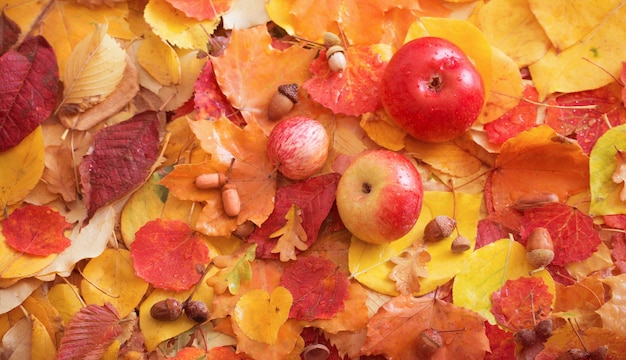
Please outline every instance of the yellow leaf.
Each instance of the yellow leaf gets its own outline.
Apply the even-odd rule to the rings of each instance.
[[[38,273],[52,262],[57,256],[57,254],[51,254],[47,256],[35,256],[16,251],[6,243],[6,239],[1,231],[0,232],[0,278],[9,279],[20,279],[32,276]],[[0,230],[3,228],[0,223]]]
[[[477,312],[487,319],[491,324],[496,324],[495,318],[491,311],[491,294],[502,287],[507,280],[513,280],[523,277],[527,277],[534,269],[526,259],[526,249],[519,242],[508,239],[502,239],[474,251],[467,259],[461,272],[456,276],[453,286],[453,303]],[[542,270],[532,275],[543,279],[551,294],[556,293],[554,280],[547,271]]]
[[[56,348],[52,339],[44,326],[35,316],[31,315],[32,336],[31,353],[31,360],[50,360],[55,359],[56,353]]]
[[[598,26],[605,22],[615,14],[625,3],[621,0],[602,0],[580,1],[556,0],[551,1],[533,0],[528,0],[528,4],[537,20],[541,25],[554,46],[558,51],[563,50],[573,45],[584,38]],[[619,24],[621,25],[623,17],[618,17]]]
[[[176,46],[182,49],[191,49],[206,50],[209,42],[209,37],[213,32],[219,22],[219,17],[210,20],[200,21],[196,19],[187,17],[184,13],[176,9],[164,0],[150,0],[147,4],[144,11],[144,17],[147,23],[151,26],[153,31],[163,40]]]
[[[307,250],[308,246],[306,243],[307,235],[302,225],[302,216],[301,211],[297,205],[293,204],[285,216],[287,223],[281,228],[272,233],[269,237],[272,238],[279,237],[276,244],[271,252],[280,254],[280,261],[285,262],[297,259],[295,251],[297,249],[301,251]]]
[[[237,324],[248,338],[266,344],[274,344],[278,339],[279,328],[286,322],[293,302],[293,298],[290,291],[280,285],[273,290],[271,294],[262,289],[257,289],[251,290],[241,296],[234,309],[233,316]]]
[[[0,314],[5,314],[22,304],[43,282],[33,278],[26,278],[15,283],[10,286],[6,287],[0,289],[0,297],[2,300],[0,303]],[[2,335],[4,330],[2,322],[0,322],[0,335]],[[24,316],[20,309],[16,309],[22,316]]]
[[[84,111],[96,104],[102,102],[108,95],[112,93],[120,82],[122,78],[126,63],[126,53],[112,37],[106,34],[107,25],[98,25],[95,30],[81,41],[73,50],[69,57],[65,70],[61,75],[61,79],[64,84],[63,98],[59,107],[60,114],[73,114]]]
[[[422,211],[415,226],[407,235],[391,243],[378,245],[366,243],[353,237],[349,250],[349,268],[352,275],[362,284],[378,292],[388,295],[398,295],[395,282],[388,278],[395,264],[390,259],[399,255],[415,241],[421,242],[424,228],[431,219],[438,215],[454,216],[454,198],[452,192],[425,192]],[[425,294],[434,290],[454,277],[461,269],[462,265],[470,255],[470,250],[464,253],[456,254],[449,251],[454,235],[439,242],[428,245],[427,250],[432,259],[426,265],[428,272],[428,277],[420,279],[420,290],[417,295]],[[473,247],[475,243],[475,237],[482,194],[475,194],[456,193],[457,222],[460,233],[471,241]]]
[[[76,286],[65,283],[60,283],[51,287],[48,293],[48,298],[51,304],[59,311],[64,323],[67,323],[73,315],[79,311],[83,307],[80,297],[78,288]]]
[[[406,132],[393,125],[388,118],[384,110],[380,110],[373,113],[366,113],[361,116],[360,125],[367,134],[369,138],[373,140],[379,145],[393,151],[398,151],[404,148],[404,140],[406,136]]]
[[[499,49],[512,58],[519,68],[529,65],[540,59],[550,48],[550,42],[543,29],[531,11],[526,0],[492,0],[483,5],[477,15],[476,26],[481,29],[490,44]]]
[[[165,86],[178,83],[180,77],[181,65],[177,54],[171,46],[155,36],[147,36],[141,43],[138,50],[137,57],[139,64],[153,77],[160,83]]]
[[[595,24],[591,31],[573,45],[559,50],[553,48],[541,59],[528,67],[539,94],[539,101],[543,100],[549,94],[557,92],[575,92],[598,88],[613,82],[619,77],[623,66],[621,61],[626,58],[626,44],[622,41],[626,36],[626,29],[623,25],[623,20],[626,16],[626,7],[623,2],[619,6],[604,16],[601,21]],[[592,3],[582,3],[590,9],[597,6],[602,8],[599,1]],[[575,24],[574,18],[568,17],[567,21]],[[566,26],[569,32],[572,26]],[[563,14],[562,10],[556,13]]]
[[[621,214],[626,212],[626,202],[622,201],[620,197],[625,188],[622,182],[618,183],[613,180],[613,176],[617,172],[620,165],[617,160],[619,152],[626,150],[626,125],[619,125],[609,130],[600,137],[592,149],[589,158],[591,200],[590,207],[590,215],[598,215]]]
[[[198,78],[207,60],[206,58],[199,58],[197,50],[183,50],[177,49],[177,55],[182,69],[180,78],[177,84],[172,85],[160,88],[157,93],[159,97],[164,103],[163,110],[168,111],[176,110],[192,97],[194,90],[194,84]]]
[[[493,63],[492,68],[491,90],[487,101],[478,120],[479,123],[487,123],[497,119],[505,113],[519,104],[523,94],[523,85],[520,71],[512,59],[496,47],[492,47],[492,59]]]
[[[148,283],[136,276],[129,251],[124,249],[107,249],[99,256],[89,261],[83,271],[84,278],[81,282],[81,292],[87,304],[93,304],[102,305],[106,302],[111,303],[116,309],[122,318],[127,316],[141,301],[148,288]]]
[[[602,280],[602,282],[611,288],[611,299],[595,311],[601,316],[604,328],[606,328],[621,336],[626,336],[626,323],[624,319],[626,316],[626,274],[618,274],[620,275],[608,277]]]
[[[39,126],[29,135],[25,138],[17,145],[10,149],[0,153],[0,190],[0,208],[5,209],[9,206],[16,204],[22,201],[31,190],[36,186],[44,171],[44,144],[42,128]],[[1,219],[5,214],[0,214]]]
[[[589,257],[583,260],[577,262],[566,264],[565,267],[570,275],[575,279],[582,279],[595,273],[600,273],[603,271],[612,269],[615,265],[612,259],[610,250],[606,244],[603,241],[598,247],[598,249]]]
[[[421,17],[418,21],[414,22],[409,29],[405,38],[405,42],[419,37],[430,36],[440,37],[448,40],[461,48],[467,56],[471,59],[481,75],[484,83],[486,97],[490,94],[492,74],[492,60],[491,47],[484,35],[476,26],[467,21],[455,19],[430,17]]]
[[[467,152],[460,147],[451,142],[435,143],[425,143],[408,136],[405,143],[406,151],[416,158],[430,165],[435,169],[457,177],[462,177],[474,174],[480,169],[482,164],[480,160]]]

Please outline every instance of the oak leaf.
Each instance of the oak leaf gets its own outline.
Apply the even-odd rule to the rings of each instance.
[[[362,349],[363,354],[383,354],[389,358],[408,359],[422,359],[421,355],[416,352],[416,345],[420,340],[420,334],[423,330],[436,329],[442,337],[442,345],[433,355],[432,359],[483,359],[485,352],[490,350],[488,339],[485,334],[484,319],[474,312],[441,300],[423,297],[417,298],[407,295],[401,295],[393,298],[382,306],[370,320],[367,327],[367,337]]]
[[[533,277],[522,277],[514,280],[509,279],[501,288],[491,294],[492,307],[491,311],[495,316],[496,321],[504,327],[513,331],[517,331],[521,329],[533,329],[540,320],[546,319],[550,316],[554,295],[550,293],[548,287],[541,278]]]
[[[157,288],[168,289],[177,291],[189,289],[201,279],[206,264],[209,260],[209,249],[203,239],[192,231],[189,225],[179,220],[168,220],[156,219],[148,222],[137,231],[135,240],[131,246],[131,254],[136,275],[144,279]]]
[[[223,294],[227,288],[232,295],[238,295],[242,283],[249,281],[252,277],[252,271],[251,262],[255,259],[256,243],[249,246],[240,248],[237,252],[229,255],[219,255],[212,258],[213,264],[221,270],[207,279],[207,284],[214,287],[216,294]]]
[[[311,321],[317,319],[330,319],[338,312],[344,309],[344,303],[349,294],[348,289],[350,283],[346,275],[340,271],[333,262],[327,259],[311,256],[300,258],[287,267],[281,278],[281,285],[291,292],[293,296],[293,302],[288,316],[298,320]]]
[[[270,251],[273,253],[279,253],[281,261],[286,262],[290,260],[296,260],[295,250],[303,251],[308,249],[307,240],[307,235],[302,225],[302,213],[298,206],[293,203],[285,217],[286,222],[284,226],[272,233],[269,237],[272,238],[278,238],[275,247]]]
[[[49,206],[42,206],[28,205],[24,207],[17,209],[6,219],[2,222],[2,233],[6,239],[6,243],[14,249],[31,255],[44,256],[60,253],[71,244],[70,240],[64,234],[65,231],[72,228],[71,224],[67,222],[63,216]]]
[[[396,285],[396,289],[400,294],[405,295],[420,292],[420,278],[428,277],[428,270],[425,265],[432,258],[421,242],[414,242],[410,247],[406,249],[400,254],[391,258],[390,261],[395,265],[389,274],[390,279],[394,281]]]

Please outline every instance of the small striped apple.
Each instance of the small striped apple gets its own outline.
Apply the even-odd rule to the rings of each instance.
[[[402,154],[382,149],[365,151],[358,156],[346,169],[340,179],[336,192],[336,198],[337,208],[341,219],[347,229],[356,237],[364,241],[377,244],[386,243],[396,240],[405,235],[413,228],[421,212],[423,197],[423,186],[420,175],[411,161]]]

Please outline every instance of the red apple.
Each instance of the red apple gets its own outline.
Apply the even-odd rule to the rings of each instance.
[[[421,212],[423,196],[423,187],[420,175],[411,161],[399,153],[387,150],[370,150],[359,155],[346,169],[340,179],[336,193],[336,201],[339,214],[342,221],[348,230],[356,237],[364,241],[377,244],[390,242],[396,240],[405,235],[413,228]]]
[[[317,121],[306,117],[296,116],[282,121],[272,129],[268,139],[267,153],[272,164],[274,164],[283,175],[290,179],[297,180],[308,178],[319,171],[328,157],[329,138],[324,127]]]
[[[435,37],[422,37],[410,41],[402,46],[391,58],[381,80],[380,94],[383,105],[387,113],[398,126],[414,138],[429,142],[442,142],[458,137],[470,128],[481,112],[485,98],[484,84],[481,75],[471,61],[459,47],[446,39]]]

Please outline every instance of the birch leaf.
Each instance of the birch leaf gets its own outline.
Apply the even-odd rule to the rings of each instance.
[[[62,103],[59,108],[60,116],[82,112],[102,101],[115,90],[122,78],[125,67],[126,53],[112,37],[106,34],[107,25],[98,25],[93,33],[84,38],[74,49],[70,55],[65,70],[61,75],[61,79],[65,86]]]
[[[153,77],[160,83],[165,86],[178,83],[180,78],[181,66],[180,61],[177,54],[171,46],[156,36],[149,36],[140,44],[137,55],[139,64]]]

